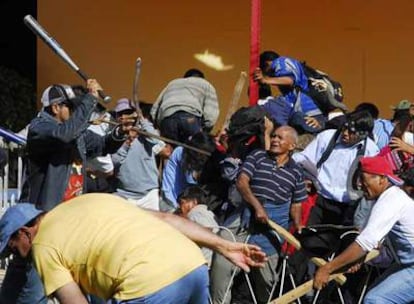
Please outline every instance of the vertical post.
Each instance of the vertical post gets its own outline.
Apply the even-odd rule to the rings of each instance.
[[[261,20],[261,0],[251,0],[251,28],[250,51],[250,55],[249,78],[249,102],[250,106],[256,105],[259,96],[258,87],[258,83],[254,82],[252,76],[255,68],[259,66],[260,42]]]
[[[23,166],[22,153],[21,148],[20,148],[17,153],[18,153],[18,161],[17,178],[17,197],[19,200],[22,190],[22,182]]]

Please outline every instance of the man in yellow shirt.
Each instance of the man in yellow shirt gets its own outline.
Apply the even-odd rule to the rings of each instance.
[[[58,206],[47,213],[36,209],[33,204],[21,203],[9,208],[0,220],[0,251],[4,254],[6,249],[23,257],[32,257],[36,269],[42,279],[47,296],[56,296],[61,304],[88,303],[83,293],[95,295],[105,299],[112,299],[112,303],[161,303],[182,304],[189,303],[204,304],[208,303],[208,274],[204,259],[198,247],[190,239],[202,245],[214,249],[245,270],[249,271],[249,266],[262,266],[266,258],[263,252],[256,246],[229,242],[187,220],[170,214],[146,211],[126,203],[124,199],[108,194],[86,194]]]

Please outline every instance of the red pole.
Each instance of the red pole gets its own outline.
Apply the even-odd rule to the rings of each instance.
[[[258,87],[258,83],[253,80],[252,76],[255,68],[259,66],[260,43],[261,21],[261,0],[251,0],[251,29],[250,52],[249,83],[249,102],[250,106],[255,106],[259,97]]]

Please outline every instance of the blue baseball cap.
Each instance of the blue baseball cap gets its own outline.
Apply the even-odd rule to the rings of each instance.
[[[5,250],[8,244],[11,235],[40,214],[44,212],[43,210],[36,209],[35,205],[28,203],[20,203],[8,208],[0,220],[0,255],[4,255],[6,254]]]

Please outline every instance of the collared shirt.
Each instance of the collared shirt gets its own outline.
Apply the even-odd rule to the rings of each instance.
[[[298,163],[303,164],[306,168],[309,164],[314,166],[321,189],[319,194],[328,199],[334,200],[338,202],[348,203],[350,200],[347,190],[347,180],[350,168],[357,155],[358,151],[363,143],[363,140],[352,146],[348,146],[340,143],[340,138],[326,161],[321,165],[319,169],[316,169],[316,165],[325,150],[326,150],[331,139],[337,130],[327,130],[318,134],[316,138],[302,151],[293,155],[293,159]],[[368,137],[364,156],[373,156],[378,154],[379,150],[375,143]]]
[[[377,145],[379,149],[381,149],[386,146],[387,146],[390,140],[393,129],[394,131],[394,126],[391,121],[384,119],[376,119],[374,123],[373,133],[375,142]]]
[[[265,150],[255,150],[249,154],[243,164],[240,172],[246,174],[250,179],[250,186],[253,193],[256,197],[261,198],[282,204],[294,202],[297,203],[304,201],[307,197],[306,189],[304,184],[302,170],[291,158],[285,165],[278,167],[276,161],[270,157]]]
[[[162,191],[164,196],[177,208],[178,206],[177,198],[181,193],[187,186],[197,184],[197,181],[192,177],[192,172],[184,172],[182,168],[183,156],[183,147],[176,147],[170,157],[164,169],[162,179]]]
[[[414,263],[414,202],[404,191],[394,185],[382,193],[375,203],[372,209],[367,224],[355,241],[367,252],[377,247],[380,241],[388,234],[399,259],[402,264],[410,264]]]

